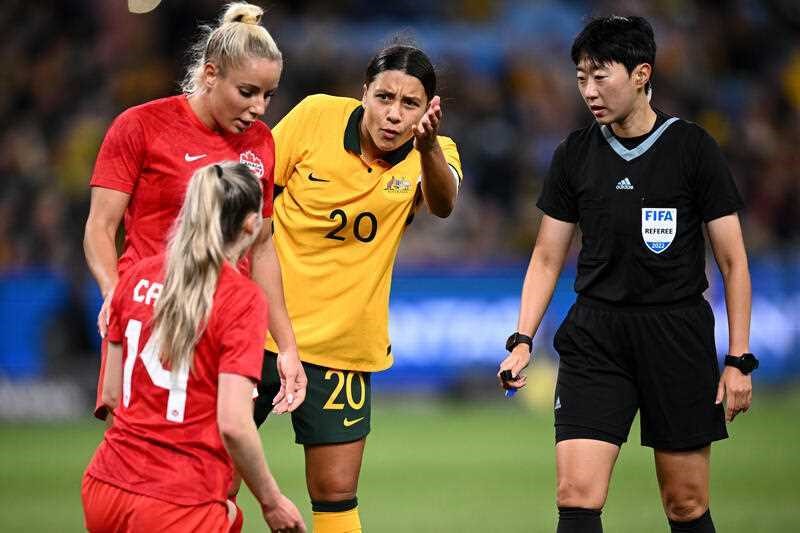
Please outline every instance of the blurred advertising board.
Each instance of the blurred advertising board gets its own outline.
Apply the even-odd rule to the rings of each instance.
[[[390,308],[390,330],[395,366],[374,379],[379,386],[434,389],[447,386],[466,372],[477,370],[492,373],[505,355],[504,344],[506,337],[516,329],[524,267],[495,267],[471,269],[398,268],[395,275]],[[760,382],[777,383],[800,377],[800,306],[800,261],[778,256],[751,258],[750,266],[753,284],[751,349],[762,361],[756,376]],[[539,357],[556,358],[552,343],[553,335],[575,299],[573,290],[574,266],[568,266],[559,281],[549,308],[534,341],[534,352]],[[715,333],[718,353],[723,358],[727,349],[727,317],[721,280],[715,266],[710,276],[711,286],[705,297],[711,301],[716,319]]]
[[[392,369],[374,376],[378,387],[408,389],[435,389],[450,386],[466,373],[485,372],[491,376],[504,355],[504,340],[516,327],[520,294],[525,265],[492,265],[471,268],[413,267],[401,266],[396,269],[390,304],[390,333],[395,364]],[[59,320],[70,318],[70,328],[75,323],[83,324],[85,338],[90,339],[90,351],[100,350],[95,321],[101,302],[93,281],[87,280],[82,291],[73,291],[64,275],[45,269],[29,269],[0,273],[0,379],[33,379],[44,376],[55,377],[48,353],[48,342],[53,343],[52,329]],[[800,256],[785,253],[750,258],[753,287],[751,349],[762,361],[756,375],[758,380],[768,384],[800,378],[800,293]],[[537,357],[556,358],[552,346],[553,335],[575,298],[573,290],[574,266],[567,266],[558,284],[549,309],[533,343]],[[715,310],[717,349],[722,356],[727,348],[727,324],[721,280],[714,267],[710,288],[706,295]],[[77,304],[83,319],[74,320]]]

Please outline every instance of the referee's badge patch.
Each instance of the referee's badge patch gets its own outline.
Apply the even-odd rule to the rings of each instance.
[[[659,254],[665,251],[670,246],[674,239],[677,226],[677,208],[642,208],[642,215],[641,230],[643,239],[647,247],[654,253]]]

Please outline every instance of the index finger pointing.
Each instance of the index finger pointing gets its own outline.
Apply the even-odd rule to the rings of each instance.
[[[440,112],[429,113],[427,116],[428,120],[432,127],[437,128],[440,121],[441,116],[441,112],[439,111]]]

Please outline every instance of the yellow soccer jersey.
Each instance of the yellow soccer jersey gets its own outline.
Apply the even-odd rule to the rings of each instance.
[[[390,367],[393,359],[388,332],[388,309],[392,272],[401,237],[414,210],[415,197],[421,178],[421,162],[412,140],[380,160],[368,163],[361,157],[359,130],[363,109],[359,100],[315,94],[306,98],[287,114],[273,130],[276,143],[275,185],[284,189],[274,202],[274,241],[281,265],[286,305],[296,337],[301,360],[323,366],[346,370],[377,371]],[[440,136],[439,141],[447,162],[460,180],[461,172],[459,156],[453,140]],[[266,350],[277,351],[275,340],[270,335],[266,342]]]

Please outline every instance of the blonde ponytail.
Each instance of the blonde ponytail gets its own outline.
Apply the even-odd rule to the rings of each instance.
[[[174,370],[186,364],[191,368],[193,363],[194,348],[206,327],[210,314],[219,275],[229,247],[235,244],[240,234],[245,217],[251,212],[260,212],[262,197],[260,182],[244,165],[230,162],[203,167],[195,172],[189,184],[184,202],[174,227],[167,249],[164,288],[156,304],[153,322],[155,335],[161,347],[161,362],[169,362]]]
[[[227,5],[216,27],[201,26],[201,37],[190,50],[191,62],[181,86],[182,91],[187,95],[198,94],[204,90],[202,82],[206,63],[212,63],[218,66],[224,74],[228,68],[240,66],[247,57],[262,58],[282,62],[282,55],[270,33],[260,24],[264,10],[258,6],[244,2],[235,2]]]

